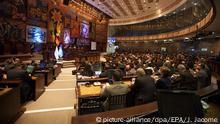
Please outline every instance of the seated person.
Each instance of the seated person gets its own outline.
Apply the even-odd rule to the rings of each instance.
[[[3,75],[6,73],[3,68],[3,67],[0,66],[0,80],[4,79],[3,78]]]
[[[31,78],[26,71],[27,70],[23,70],[21,65],[17,65],[19,66],[14,66],[11,70],[7,71],[7,75],[9,80],[11,80],[18,79],[23,81],[21,87],[21,102],[23,103],[32,98],[33,92],[33,88],[34,86]]]
[[[46,69],[46,62],[44,60],[40,60],[40,62],[38,66],[38,68],[42,70]]]
[[[186,68],[183,64],[179,64],[177,67],[178,73],[179,75],[176,80],[179,84],[179,88],[178,86],[179,89],[190,90],[196,90],[197,88],[197,83],[195,79],[189,70],[190,69],[186,69]]]
[[[208,75],[204,68],[203,69],[201,65],[198,65],[194,68],[196,68],[196,71],[195,76],[197,80],[198,83],[197,88],[200,89],[206,87],[208,84],[207,80],[208,76]]]
[[[35,70],[35,66],[31,65],[28,65],[26,68],[27,73],[29,74],[33,74]]]
[[[126,65],[126,76],[131,76],[136,75],[136,71],[133,64],[129,64],[131,65]]]
[[[159,80],[157,81],[155,85],[157,89],[171,89],[171,81],[172,83],[171,79],[170,72],[169,68],[162,66],[161,68],[160,66],[159,74],[160,72],[161,76]]]
[[[108,110],[109,103],[108,101],[108,97],[114,96],[116,95],[120,95],[127,94],[129,92],[129,88],[128,85],[124,84],[123,85],[121,79],[122,77],[119,71],[115,70],[114,71],[112,75],[113,84],[112,85],[103,87],[101,94],[102,97],[106,97],[107,98],[104,103],[103,105],[105,110]],[[117,105],[119,106],[115,106],[111,107],[114,109],[123,108],[127,106],[125,105]]]
[[[48,68],[54,68],[55,64],[56,66],[56,61],[52,59],[51,58],[48,62],[48,66],[47,64]]]
[[[37,63],[33,60],[32,60],[30,65],[34,66],[36,68],[37,67]]]
[[[141,68],[140,67],[137,71],[137,75],[138,75],[137,79],[136,79],[134,84],[132,88],[133,91],[135,95],[134,94],[135,101],[135,105],[138,105],[151,102],[155,100],[154,97],[156,90],[155,84],[155,80],[151,77],[152,73],[152,70],[151,69],[147,69],[145,70]]]
[[[86,64],[84,68],[81,73],[83,76],[94,76],[95,74],[95,73],[92,68],[91,64],[87,63]]]
[[[122,76],[126,76],[126,73],[124,64],[120,63],[118,65],[118,69],[120,72]]]
[[[5,64],[4,69],[6,71],[7,71],[13,68],[14,66],[14,65],[11,59],[8,59],[6,60],[4,66]]]

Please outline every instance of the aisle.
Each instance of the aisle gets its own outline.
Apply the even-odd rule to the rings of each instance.
[[[64,68],[63,70],[62,68],[62,73],[58,76],[56,80],[51,83],[47,88],[46,86],[46,90],[38,100],[29,102],[25,107],[27,108],[26,112],[17,120],[16,124],[71,124],[71,118],[74,114],[75,116],[74,103],[76,102],[75,95],[75,91],[76,77],[72,75],[72,69],[74,68]]]

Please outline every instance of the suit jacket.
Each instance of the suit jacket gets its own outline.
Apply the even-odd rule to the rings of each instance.
[[[146,76],[148,75],[140,77],[139,77],[136,79],[132,90],[134,91],[135,97],[135,103],[136,105],[145,103],[154,101],[155,100],[154,97],[156,90],[155,84],[155,80],[150,76]]]
[[[200,89],[206,87],[208,84],[207,80],[208,76],[207,72],[203,69],[201,69],[196,75],[196,76],[198,83],[198,89]]]
[[[180,76],[178,80],[179,84],[179,88],[181,89],[192,90],[196,90],[197,88],[197,82],[193,76],[190,72],[191,71],[187,71],[180,73]]]
[[[24,80],[27,76],[27,74],[25,70],[17,69],[18,68],[14,68],[8,71],[7,72],[8,79],[13,79],[11,80],[15,79],[19,79]]]
[[[7,72],[8,76],[8,79],[19,79],[23,81],[22,85],[21,86],[21,101],[22,103],[32,98],[33,92],[34,84],[31,79],[28,75],[25,70],[15,68],[13,69],[12,69]]]
[[[156,88],[159,89],[171,89],[171,82],[172,82],[170,77],[169,76],[167,77],[161,77],[156,83]]]

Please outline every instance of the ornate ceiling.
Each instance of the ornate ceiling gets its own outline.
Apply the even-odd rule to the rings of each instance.
[[[110,25],[124,25],[138,23],[154,19],[169,13],[173,11],[186,2],[188,0],[84,0],[88,3],[92,5],[111,17],[113,18],[111,19],[110,20]]]

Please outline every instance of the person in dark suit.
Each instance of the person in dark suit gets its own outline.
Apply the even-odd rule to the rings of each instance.
[[[165,67],[161,67],[159,71],[160,71],[161,75],[161,78],[157,81],[155,85],[157,89],[171,89],[171,85],[172,81],[171,82],[170,72],[169,68]]]
[[[7,76],[9,80],[13,80],[18,79],[23,81],[21,87],[21,102],[23,103],[30,99],[31,99],[31,98],[33,94],[33,88],[34,86],[31,78],[26,71],[27,70],[23,70],[21,65],[17,65],[19,66],[16,66],[10,70],[8,71],[7,72]]]
[[[151,77],[152,73],[152,70],[150,69],[145,69],[145,73],[146,73],[145,75],[141,76],[136,79],[132,89],[135,95],[134,94],[135,101],[135,105],[138,105],[151,102],[155,100],[154,97],[156,90],[155,84],[155,80]],[[138,68],[137,73],[139,73],[139,71],[144,71],[143,69],[139,70]]]
[[[197,82],[193,76],[190,72],[189,69],[188,69],[183,65],[181,64],[177,66],[177,71],[178,69],[179,76],[176,81],[180,84],[179,85],[178,89],[189,90],[196,90],[197,88]]]
[[[204,68],[201,67],[201,65],[198,65],[196,68],[196,78],[198,82],[197,88],[200,89],[206,87],[208,83],[207,81],[208,75]]]
[[[83,70],[81,74],[84,76],[94,76],[95,73],[93,69],[91,64],[87,62],[86,63]]]

